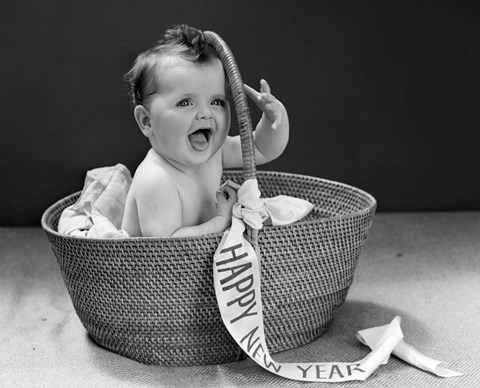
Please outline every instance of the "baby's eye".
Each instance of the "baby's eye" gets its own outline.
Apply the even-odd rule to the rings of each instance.
[[[225,101],[222,99],[219,98],[212,101],[212,105],[221,106],[225,106]]]
[[[192,105],[192,103],[191,99],[184,99],[180,101],[177,104],[177,106],[181,107],[185,107],[191,105]]]

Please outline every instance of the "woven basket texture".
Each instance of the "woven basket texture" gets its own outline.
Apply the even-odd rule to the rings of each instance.
[[[80,193],[75,193],[59,201],[46,210],[42,218],[42,225],[50,241],[75,309],[82,323],[93,340],[107,349],[146,364],[167,365],[192,365],[225,363],[243,359],[245,355],[235,343],[223,325],[216,301],[213,283],[213,255],[221,239],[221,233],[190,238],[152,238],[96,239],[67,236],[57,233],[58,220],[63,210],[77,200]],[[263,196],[288,195],[309,200],[316,206],[306,219],[294,224],[280,227],[265,227],[259,232],[258,243],[261,256],[261,283],[266,339],[270,352],[275,353],[308,343],[320,336],[344,301],[353,278],[360,252],[373,219],[376,205],[375,199],[364,191],[344,184],[296,174],[259,171],[257,175]],[[227,171],[223,176],[240,184],[243,180],[242,171]]]

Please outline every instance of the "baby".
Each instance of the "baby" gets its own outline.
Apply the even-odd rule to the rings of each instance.
[[[167,31],[157,45],[138,56],[132,68],[124,77],[130,87],[135,119],[141,131],[150,140],[151,148],[136,171],[127,197],[122,227],[130,236],[158,237],[163,236],[192,236],[221,232],[230,226],[233,206],[237,201],[236,190],[226,184],[219,189],[223,168],[237,168],[242,166],[240,136],[228,136],[231,114],[227,93],[228,85],[222,64],[213,48],[206,43],[202,31],[183,24]],[[289,124],[286,109],[270,92],[270,87],[264,79],[260,81],[260,93],[245,84],[245,93],[264,112],[253,134],[257,165],[268,162],[278,157],[287,145],[289,133]]]

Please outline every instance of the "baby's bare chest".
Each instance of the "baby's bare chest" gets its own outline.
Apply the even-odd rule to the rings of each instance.
[[[221,176],[221,172],[211,171],[204,174],[200,174],[192,179],[183,183],[179,188],[179,192],[182,205],[182,216],[184,225],[197,225],[207,221],[216,215],[216,192],[220,186]]]

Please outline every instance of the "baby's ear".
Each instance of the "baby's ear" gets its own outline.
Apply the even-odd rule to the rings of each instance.
[[[144,136],[148,137],[151,135],[152,131],[150,120],[150,116],[148,111],[145,107],[141,105],[137,105],[134,110],[134,116],[137,123]]]

